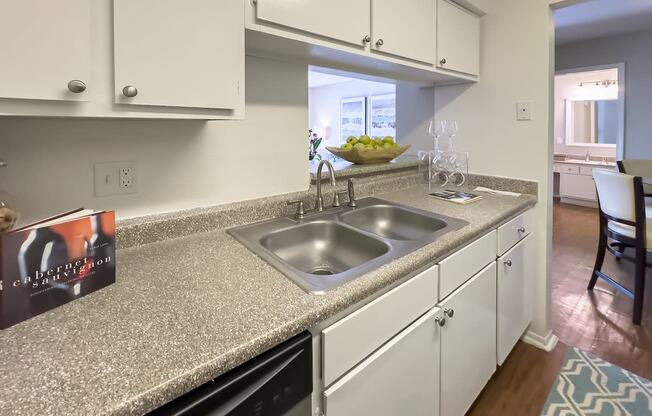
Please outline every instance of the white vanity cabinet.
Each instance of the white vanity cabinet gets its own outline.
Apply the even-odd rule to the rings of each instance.
[[[597,194],[592,175],[593,169],[615,169],[615,167],[608,165],[603,165],[575,163],[559,162],[554,163],[554,172],[559,174],[559,192],[562,202],[573,204],[593,207],[597,207]]]
[[[242,0],[137,0],[63,0],[59,1],[33,0],[0,0],[0,35],[5,41],[0,43],[0,55],[4,58],[0,70],[0,115],[11,116],[120,118],[223,119],[242,119],[244,114],[244,4]]]
[[[434,308],[420,318],[378,350],[324,392],[324,408],[326,416],[346,416],[359,415],[392,416],[403,414],[417,416],[435,416],[439,414],[440,328],[435,320],[443,318],[440,309]]]
[[[405,0],[398,2],[394,0],[372,0],[372,32],[371,47],[373,51],[432,64],[435,60],[436,38],[437,34],[436,27],[436,21],[437,5],[436,0]]]
[[[0,56],[2,60],[0,67],[0,99],[83,101],[88,100],[87,88],[93,86],[90,82],[91,70],[91,0],[0,0]]]
[[[438,306],[444,311],[444,324],[441,335],[441,408],[440,415],[463,415],[470,407],[496,369],[496,264],[493,262],[460,287]]]
[[[471,12],[448,0],[438,0],[437,23],[437,64],[440,68],[472,75],[478,75],[480,70],[480,18]]]

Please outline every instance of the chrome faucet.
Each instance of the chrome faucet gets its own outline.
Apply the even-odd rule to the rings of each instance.
[[[585,161],[588,162],[590,161],[590,154],[587,150]]]
[[[332,187],[336,187],[336,183],[334,173],[334,169],[332,165],[329,161],[325,160],[321,160],[318,166],[317,171],[316,186],[317,184],[317,197],[315,205],[315,211],[320,212],[324,210],[322,190],[321,187],[322,173],[322,169],[325,164],[328,168],[330,173],[330,182]],[[335,205],[336,201],[338,201],[338,195],[336,191],[334,202],[334,206],[338,206],[339,202]]]

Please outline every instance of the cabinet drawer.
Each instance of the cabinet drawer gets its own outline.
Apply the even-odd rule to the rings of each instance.
[[[324,385],[328,386],[334,381],[394,336],[433,306],[436,302],[438,267],[434,266],[368,304],[322,331],[323,355],[323,369]]]
[[[559,167],[557,171],[561,173],[575,174],[579,174],[580,172],[580,166],[576,165],[563,164],[557,165],[555,165]]]
[[[527,211],[498,228],[497,237],[497,251],[496,249],[497,256],[501,256],[503,254],[531,232],[530,221],[531,212]]]
[[[496,231],[494,230],[448,257],[439,264],[439,300],[443,299],[488,264],[496,259]]]

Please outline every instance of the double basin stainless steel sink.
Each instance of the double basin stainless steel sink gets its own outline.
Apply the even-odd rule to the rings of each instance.
[[[465,221],[374,198],[365,198],[357,201],[357,208],[342,207],[311,213],[301,220],[288,217],[274,219],[230,229],[228,233],[280,271],[306,291],[317,294],[323,293],[432,242],[446,233],[459,229],[469,223]]]

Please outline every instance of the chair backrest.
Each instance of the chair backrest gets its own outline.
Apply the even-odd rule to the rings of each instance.
[[[646,160],[626,159],[618,162],[619,169],[622,173],[626,173],[630,175],[643,177],[646,178],[652,178],[652,160]]]
[[[638,198],[643,198],[642,192],[642,183],[640,177],[605,169],[593,169],[593,175],[596,186],[601,211],[608,216],[635,223],[637,211],[636,202]],[[640,192],[640,197],[636,193]]]

